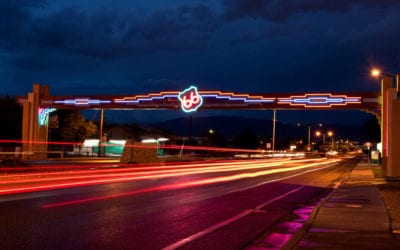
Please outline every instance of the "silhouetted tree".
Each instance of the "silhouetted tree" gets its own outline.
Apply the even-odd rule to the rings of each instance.
[[[84,116],[77,110],[59,110],[55,112],[57,112],[58,120],[58,128],[51,128],[50,140],[54,141],[73,142],[81,142],[85,139],[89,138],[97,133],[97,126],[91,121],[86,121]]]
[[[220,133],[217,131],[213,131],[212,133],[208,132],[203,133],[203,137],[205,137],[205,141],[202,143],[206,146],[209,146],[224,147],[227,145],[227,141],[225,137]]]
[[[22,131],[22,107],[17,103],[16,98],[8,96],[1,96],[0,99],[0,139],[7,139],[20,140]]]
[[[258,138],[250,128],[246,128],[240,133],[235,136],[234,141],[233,141],[235,146],[240,148],[255,149],[258,147]]]

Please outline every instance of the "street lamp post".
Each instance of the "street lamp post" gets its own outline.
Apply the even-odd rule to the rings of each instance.
[[[311,127],[312,126],[308,125],[308,142],[307,146],[309,148],[307,148],[309,152],[311,149],[310,139],[311,135]]]
[[[398,100],[399,86],[399,73],[393,74],[381,71],[377,69],[373,69],[370,74],[375,77],[379,77],[381,80],[381,101],[380,99],[381,109],[380,121],[381,129],[381,142],[382,146],[381,151],[381,158],[382,172],[383,176],[396,176],[400,175],[400,170],[398,166],[400,162],[400,156],[394,153],[400,151],[400,142],[399,144],[400,135],[397,129],[400,125],[400,121],[396,114],[399,113],[400,103]],[[393,85],[395,82],[395,88]]]
[[[273,126],[272,130],[273,128],[272,135],[272,152],[276,151],[275,150],[275,141],[276,125],[276,109],[274,109],[273,112]]]
[[[315,136],[319,138],[322,134],[322,146],[324,150],[325,148],[325,134],[323,133],[320,132],[322,131],[316,131],[315,134]]]
[[[310,151],[311,149],[311,131],[312,125],[308,124],[310,125],[307,125],[308,132],[307,139],[307,151]],[[323,125],[320,123],[319,122],[318,127],[320,127]],[[300,125],[301,127],[301,123],[297,123],[298,128]]]
[[[104,109],[101,109],[100,114],[100,121],[99,136],[98,153],[98,157],[101,157],[103,152],[102,153],[103,149],[102,151],[103,143],[103,129],[104,113]]]
[[[371,75],[375,77],[389,77],[393,80],[392,81],[394,80],[395,82],[397,92],[399,92],[399,87],[400,75],[399,73],[395,74],[384,72],[383,72],[378,69],[374,69],[371,71]]]
[[[328,131],[327,135],[332,138],[332,152],[334,149],[334,141],[333,132],[332,131]]]
[[[322,141],[323,139],[322,145],[324,150],[326,149],[325,144],[325,140],[326,134],[327,136],[332,138],[331,147],[332,145],[332,151],[334,148],[334,141],[333,132],[331,131],[326,132],[328,133],[323,133],[320,131],[316,131],[315,134],[318,138],[319,137],[322,135]]]

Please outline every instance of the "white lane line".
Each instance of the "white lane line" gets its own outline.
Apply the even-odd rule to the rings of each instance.
[[[251,213],[255,210],[258,210],[267,205],[275,201],[285,197],[292,193],[304,188],[304,186],[300,186],[300,187],[289,192],[281,196],[276,197],[273,199],[263,203],[259,205],[253,210],[247,210],[218,224],[192,235],[179,241],[162,249],[164,250],[170,250],[175,249],[207,234],[233,222]],[[251,188],[261,185],[269,183],[283,180],[292,178],[301,175],[311,172],[317,171],[328,168],[332,167],[336,161],[327,166],[321,167],[314,169],[303,171],[299,173],[293,175],[287,176],[280,178],[271,180],[252,186]],[[234,190],[237,191],[245,190],[249,189],[249,188],[245,188],[240,190]]]
[[[258,210],[265,206],[269,204],[285,197],[305,187],[306,186],[301,186],[291,191],[280,196],[274,198],[263,203],[259,205],[253,210],[247,210],[228,219],[217,224],[197,233],[178,241],[175,243],[163,248],[163,250],[172,250],[182,246],[194,240],[212,232],[220,228],[236,221],[247,215],[251,214],[254,210]]]

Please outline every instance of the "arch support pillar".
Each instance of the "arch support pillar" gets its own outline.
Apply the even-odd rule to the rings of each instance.
[[[391,106],[389,110],[390,118],[391,119],[390,124],[389,131],[390,129],[389,136],[389,142],[388,140],[389,149],[387,163],[387,176],[396,177],[400,177],[400,120],[400,102],[397,98],[393,98],[391,102]],[[397,92],[396,95],[397,97]]]
[[[22,106],[23,110],[22,125],[22,153],[23,151],[22,160],[28,160],[47,159],[47,153],[43,153],[47,151],[48,133],[48,114],[43,117],[39,117],[39,113],[41,98],[49,96],[49,87],[46,85],[34,84],[32,92],[28,93],[27,97],[21,101]]]
[[[386,177],[400,177],[400,130],[398,129],[400,126],[400,116],[398,115],[400,112],[400,100],[398,100],[398,86],[393,87],[393,80],[394,80],[392,76],[384,76],[381,81],[382,85],[381,102],[381,117],[382,115],[381,124],[382,158],[382,175]],[[396,85],[398,84],[396,78]]]

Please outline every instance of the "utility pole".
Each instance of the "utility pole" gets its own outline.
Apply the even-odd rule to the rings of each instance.
[[[307,150],[310,151],[311,149],[310,139],[311,137],[311,125],[308,125],[308,139]]]
[[[275,149],[275,141],[276,125],[276,109],[274,109],[273,112],[273,124],[272,139],[272,150],[274,153]]]
[[[102,153],[102,148],[103,132],[103,127],[104,113],[104,109],[101,109],[100,116],[100,121],[99,136],[98,153],[98,157],[101,157]]]

